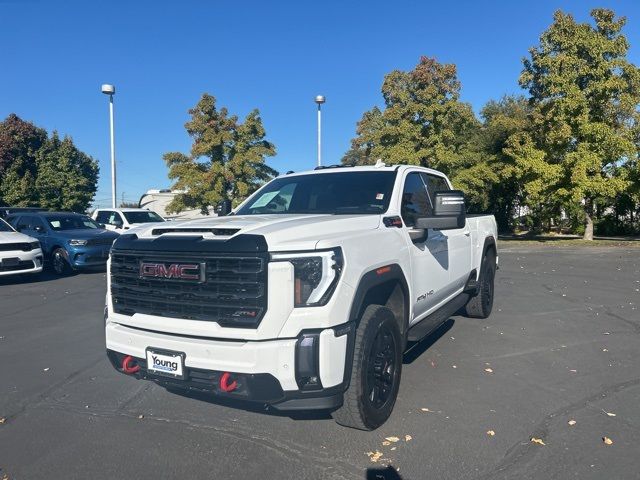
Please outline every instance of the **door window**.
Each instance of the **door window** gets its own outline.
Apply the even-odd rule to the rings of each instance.
[[[421,173],[422,177],[427,187],[428,192],[430,200],[432,205],[435,204],[435,192],[449,190],[450,188],[447,182],[444,177],[439,176],[431,174]]]
[[[415,226],[416,221],[418,218],[430,216],[432,213],[432,208],[430,200],[427,194],[426,188],[419,172],[413,172],[406,177],[402,196],[401,215],[406,226],[411,227]]]
[[[16,224],[16,230],[18,231],[29,230],[30,228],[30,222],[31,218],[27,216],[21,216]]]
[[[104,210],[100,210],[102,211],[99,211],[96,217],[96,220],[98,223],[107,224],[109,219],[109,215],[111,212]]]

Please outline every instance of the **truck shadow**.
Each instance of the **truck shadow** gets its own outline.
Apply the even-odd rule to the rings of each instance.
[[[451,317],[425,337],[418,341],[414,342],[408,342],[403,357],[403,364],[411,364],[451,329],[456,321],[452,318]]]
[[[389,465],[385,468],[370,468],[366,470],[366,480],[402,480],[402,478],[395,468]]]

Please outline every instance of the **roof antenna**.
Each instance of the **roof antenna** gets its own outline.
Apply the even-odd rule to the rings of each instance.
[[[383,159],[378,158],[375,165],[373,166],[376,168],[381,168],[386,166],[386,164],[381,160]]]

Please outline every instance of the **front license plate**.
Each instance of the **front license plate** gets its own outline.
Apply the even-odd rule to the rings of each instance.
[[[15,267],[19,265],[20,259],[17,257],[14,257],[10,258],[6,258],[2,260],[0,260],[1,265],[4,267]]]
[[[152,349],[147,349],[146,353],[147,367],[148,372],[158,375],[167,376],[173,378],[184,379],[184,354],[175,352],[159,352]]]

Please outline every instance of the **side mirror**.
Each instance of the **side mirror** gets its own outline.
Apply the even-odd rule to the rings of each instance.
[[[216,206],[215,211],[218,215],[219,216],[224,216],[228,215],[231,211],[232,210],[231,205],[231,201],[227,199],[228,200],[224,200]]]
[[[45,231],[44,227],[40,226],[36,226],[35,225],[34,230],[39,233],[44,233]]]
[[[466,211],[464,193],[458,190],[436,191],[434,197],[435,202],[433,216],[416,219],[416,229],[427,229],[429,228],[441,230],[455,229],[464,227],[466,222]]]
[[[98,223],[99,228],[101,229],[105,229],[106,227],[107,226],[103,223]]]

